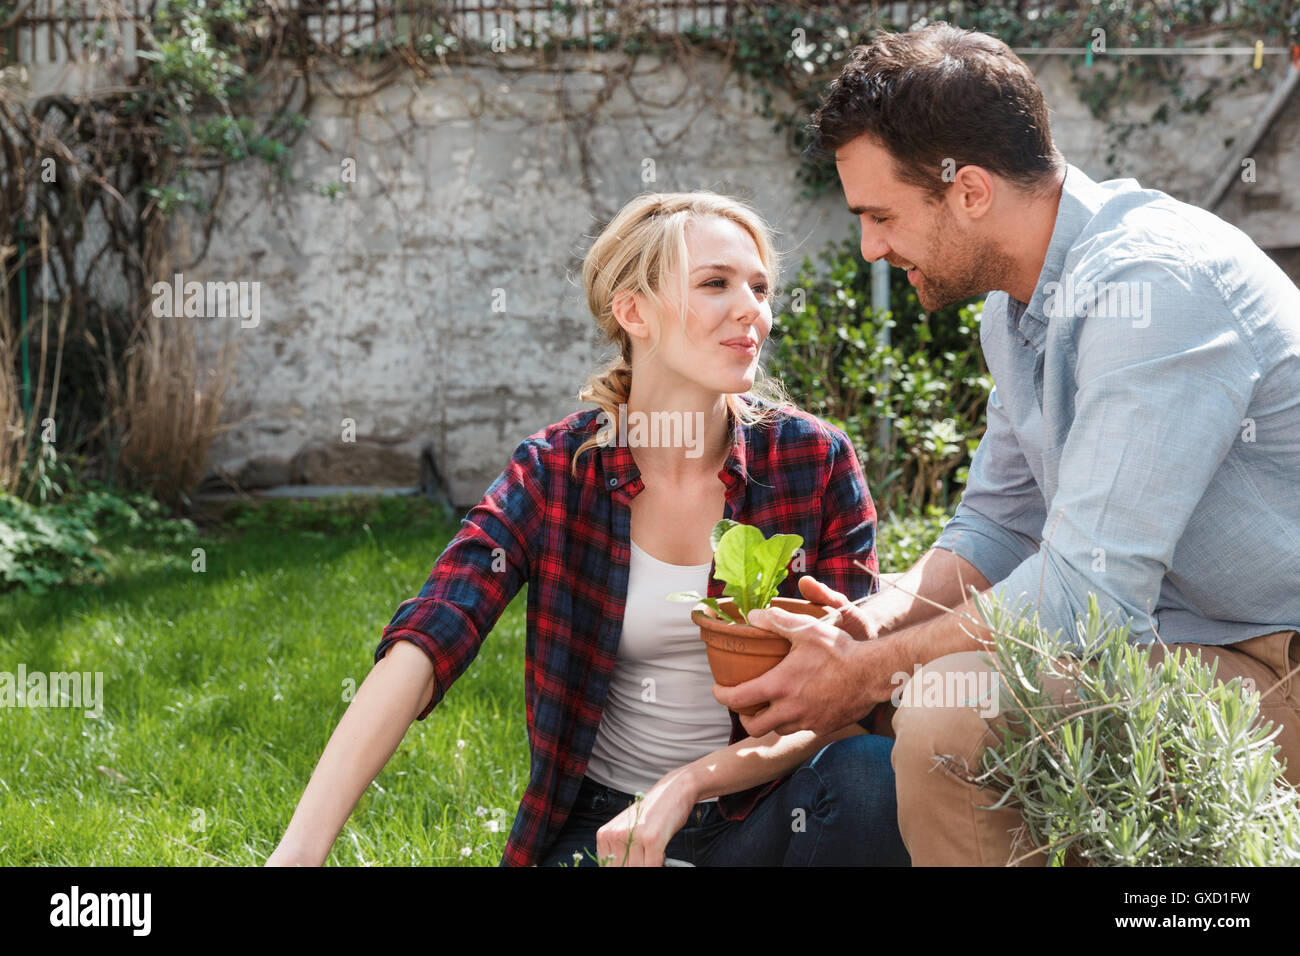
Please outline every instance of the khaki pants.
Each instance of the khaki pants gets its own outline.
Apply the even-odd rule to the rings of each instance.
[[[891,756],[895,771],[900,830],[913,865],[1006,865],[1015,858],[1020,865],[1046,865],[1047,855],[1015,839],[1022,821],[1018,807],[1011,805],[995,810],[980,809],[997,803],[998,793],[963,779],[962,768],[980,772],[983,750],[1001,740],[996,731],[1001,717],[981,717],[976,707],[936,707],[910,703],[906,695],[892,722],[896,739]],[[1280,748],[1277,758],[1286,763],[1286,778],[1300,786],[1300,676],[1285,676],[1300,664],[1300,632],[1287,630],[1224,646],[1184,645],[1155,646],[1152,653],[1153,663],[1179,647],[1199,652],[1206,666],[1217,660],[1217,679],[1227,682],[1235,677],[1250,678],[1260,693],[1280,684],[1259,702],[1263,718],[1283,728],[1272,743]],[[968,674],[991,670],[977,651],[944,656],[925,666],[925,671],[954,671]],[[1055,701],[1067,700],[1068,688],[1051,682],[1046,688]],[[951,755],[953,761],[938,762],[937,755]]]

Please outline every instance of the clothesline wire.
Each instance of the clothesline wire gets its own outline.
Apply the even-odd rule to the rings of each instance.
[[[1095,53],[1099,57],[1118,55],[1178,55],[1253,54],[1260,52],[1266,54],[1291,54],[1290,47],[1266,47],[1261,50],[1250,47],[1171,48],[1109,48],[1103,52]],[[1089,46],[1081,47],[1044,47],[1012,48],[1017,55],[1026,54],[1085,54],[1089,52]]]

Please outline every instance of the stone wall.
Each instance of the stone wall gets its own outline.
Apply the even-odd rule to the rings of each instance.
[[[278,189],[266,168],[252,162],[231,169],[208,253],[184,280],[260,282],[260,316],[252,327],[221,319],[240,349],[231,408],[240,421],[214,447],[211,467],[251,485],[286,479],[324,483],[415,483],[418,451],[429,446],[458,507],[475,502],[524,436],[580,407],[574,393],[603,356],[577,277],[581,257],[603,223],[638,191],[709,188],[746,198],[780,231],[780,247],[795,260],[857,232],[839,193],[802,199],[795,157],[732,72],[707,59],[681,65],[642,57],[630,76],[610,84],[600,70],[616,61],[574,53],[564,78],[503,55],[494,66],[407,76],[375,93],[350,88],[344,76],[317,83],[309,129],[296,146],[292,168],[299,179],[341,187],[333,199],[300,188]],[[1030,58],[1052,110],[1053,134],[1066,158],[1101,180],[1121,174],[1199,204],[1286,69],[1276,56],[1257,72],[1246,57],[1192,56],[1190,93],[1208,76],[1241,77],[1203,116],[1172,110],[1170,121],[1136,129],[1124,144],[1080,102],[1060,56]],[[1300,263],[1300,221],[1286,171],[1300,168],[1300,99],[1294,95],[1256,151],[1256,183],[1235,183],[1218,210],[1295,270]],[[1146,120],[1168,96],[1158,91],[1126,104],[1129,119]],[[182,263],[199,239],[178,229],[176,259]]]
[[[214,449],[213,464],[234,475],[258,459],[290,457],[305,447],[340,458],[343,419],[355,420],[357,436],[386,439],[408,454],[430,445],[458,506],[476,501],[521,438],[581,407],[575,392],[607,353],[587,310],[579,276],[582,256],[605,221],[638,192],[708,188],[746,198],[779,230],[782,250],[796,259],[852,234],[855,222],[838,195],[803,201],[794,158],[752,99],[718,63],[704,62],[693,76],[670,64],[643,59],[632,77],[607,91],[597,74],[573,73],[563,79],[569,117],[560,114],[553,72],[471,69],[428,81],[396,84],[367,100],[319,98],[293,168],[304,179],[339,182],[342,164],[355,159],[357,177],[333,200],[299,194],[271,199],[263,171],[247,166],[234,175],[210,249],[193,279],[256,279],[262,283],[260,324],[235,332],[240,352],[235,390],[242,422]]]
[[[1252,69],[1249,55],[1187,55],[1184,93],[1194,100],[1213,77],[1220,82],[1207,113],[1180,112],[1167,91],[1156,88],[1128,101],[1114,113],[1114,125],[1097,121],[1076,94],[1068,65],[1059,55],[1030,61],[1050,107],[1054,141],[1067,158],[1096,179],[1134,177],[1145,187],[1159,189],[1185,202],[1204,206],[1215,180],[1226,165],[1240,166],[1232,150],[1240,145],[1290,67],[1279,56],[1270,57],[1259,71]],[[1239,175],[1212,211],[1240,228],[1279,259],[1291,257],[1292,280],[1300,280],[1291,249],[1300,248],[1300,191],[1296,190],[1295,172],[1300,169],[1300,90],[1299,86],[1252,152],[1254,182],[1244,182]],[[1136,128],[1125,141],[1121,138],[1122,122],[1148,122],[1161,106],[1168,106],[1169,120]],[[1232,41],[1227,36],[1205,36],[1197,46],[1226,45]],[[1099,57],[1095,68],[1104,69]]]

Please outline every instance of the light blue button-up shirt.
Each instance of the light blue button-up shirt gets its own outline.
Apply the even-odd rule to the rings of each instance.
[[[1127,179],[1096,182],[1070,164],[1041,275],[1028,306],[1000,291],[987,295],[980,340],[995,387],[988,400],[987,430],[973,458],[962,502],[935,544],[968,560],[992,583],[999,599],[1037,612],[1045,628],[1072,638],[1091,591],[1114,621],[1129,623],[1134,640],[1221,645],[1300,625],[1300,290],[1244,233],[1212,214]]]

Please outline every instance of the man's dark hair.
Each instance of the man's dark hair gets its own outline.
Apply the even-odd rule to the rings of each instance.
[[[925,190],[934,200],[942,197],[950,183],[944,180],[944,160],[955,161],[953,170],[976,164],[1030,192],[1045,187],[1066,163],[1052,142],[1046,104],[1032,71],[1000,39],[940,22],[906,33],[881,33],[868,45],[856,47],[813,118],[811,154],[816,157],[831,160],[836,149],[866,133],[891,154],[898,179]]]

